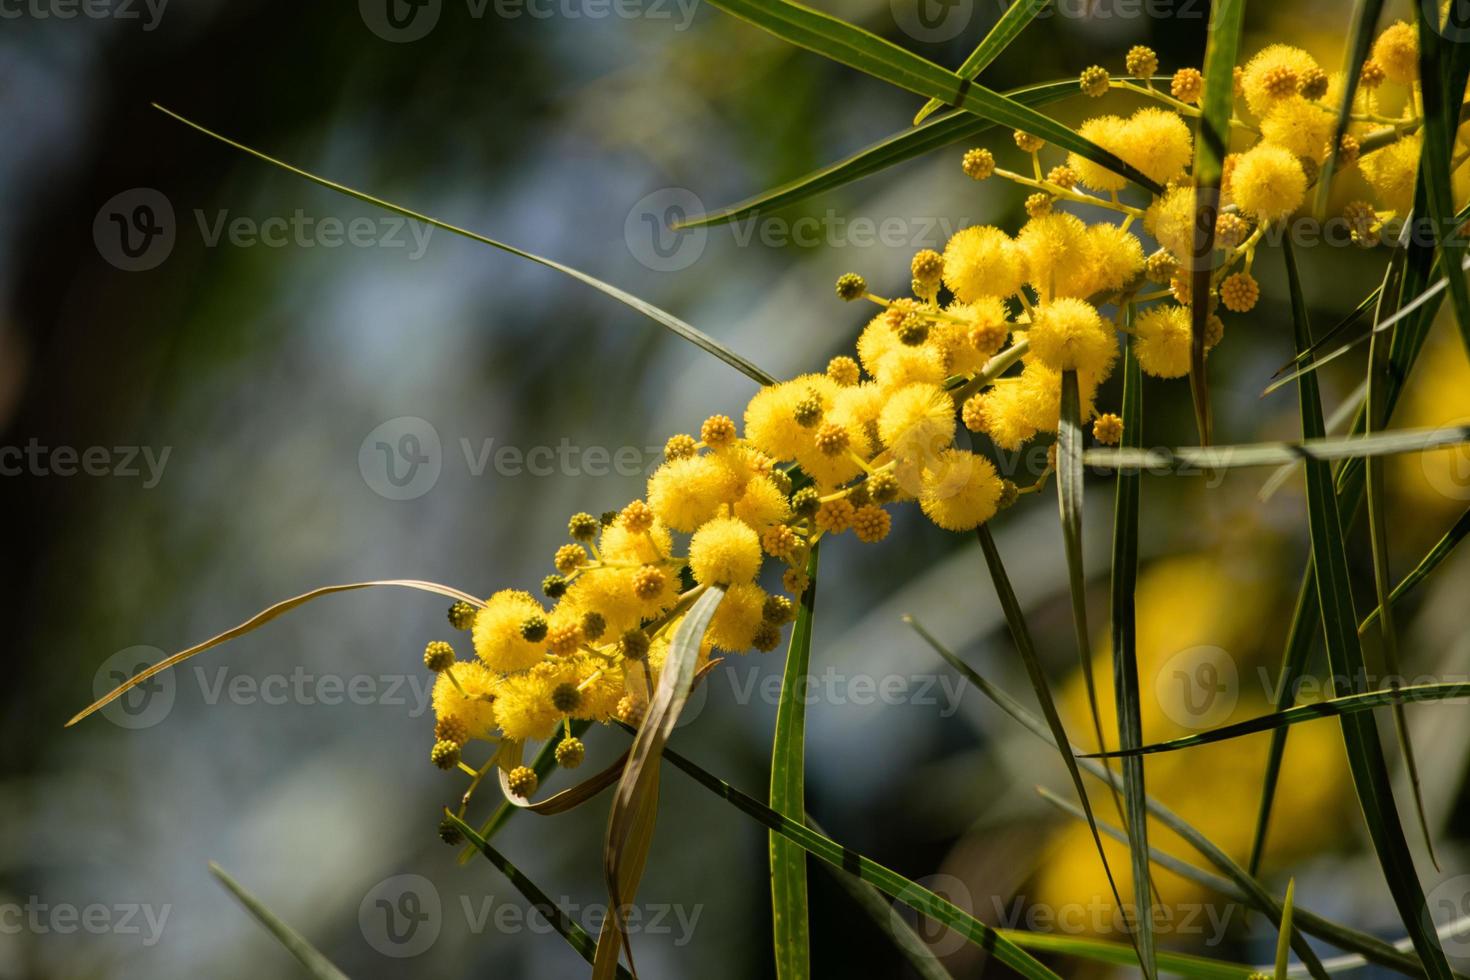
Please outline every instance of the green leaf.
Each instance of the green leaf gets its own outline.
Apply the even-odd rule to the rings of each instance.
[[[1084,482],[1082,458],[1085,447],[1085,437],[1082,425],[1078,379],[1075,371],[1069,370],[1062,373],[1056,460],[1059,513],[1069,576],[1068,580],[1077,650],[1099,748],[1107,747],[1102,731],[1093,665],[1086,602],[1086,584],[1083,558],[1082,521]]]
[[[1309,721],[1332,717],[1343,717],[1385,706],[1441,701],[1470,697],[1470,683],[1450,682],[1423,685],[1399,686],[1336,697],[1317,702],[1310,702],[1217,728],[1174,739],[1133,748],[1088,754],[1087,758],[1107,758],[1132,757],[1169,752],[1202,745],[1222,742]]]
[[[804,768],[805,714],[810,681],[809,664],[820,545],[813,545],[806,567],[809,582],[800,600],[800,605],[790,638],[772,745],[770,800],[772,810],[793,819],[805,818]],[[810,944],[807,911],[806,855],[800,848],[773,832],[769,840],[774,946],[777,975],[780,980],[804,980],[810,976]]]
[[[1211,447],[1198,446],[1147,450],[1119,448],[1093,448],[1082,453],[1084,465],[1108,469],[1141,469],[1160,474],[1192,473],[1198,475],[1211,470],[1283,465],[1300,462],[1321,463],[1361,457],[1403,454],[1461,445],[1470,442],[1470,425],[1446,426],[1433,429],[1404,429],[1357,437],[1319,437],[1298,442],[1277,442]]]
[[[282,946],[304,967],[309,975],[320,980],[346,980],[346,976],[304,938],[276,915],[214,862],[209,862],[209,871]]]
[[[1139,963],[1134,949],[1126,945],[1095,939],[1072,936],[1004,930],[1003,935],[1025,949],[1068,955],[1098,963],[1132,967]],[[1158,955],[1158,965],[1170,973],[1196,980],[1249,980],[1253,970],[1250,966],[1212,960],[1186,954],[1163,952]]]
[[[222,143],[324,187],[371,205],[492,247],[562,273],[608,295],[718,358],[762,385],[775,384],[775,378],[718,341],[671,314],[625,291],[571,267],[373,196],[299,168],[223,136],[156,103],[154,108],[205,135]]]
[[[596,943],[589,934],[546,893],[482,836],[452,812],[445,810],[446,817],[463,833],[472,849],[489,860],[568,943],[571,947],[589,963],[594,961]],[[617,972],[618,977],[631,979],[632,975],[619,965]]]
[[[555,749],[565,737],[582,737],[592,722],[585,720],[573,720],[569,732],[563,727],[553,738],[546,741],[529,765],[537,774],[539,784],[544,785],[550,774],[558,768],[555,758]],[[511,803],[507,796],[477,832],[477,836],[487,840],[494,836],[519,807]],[[473,845],[466,845],[456,860],[461,865],[467,864],[478,851]]]
[[[1115,702],[1120,745],[1125,749],[1142,745],[1141,704],[1137,666],[1135,597],[1138,569],[1138,532],[1140,497],[1140,476],[1137,471],[1119,470],[1116,480],[1111,588],[1111,620]],[[1123,763],[1123,780],[1136,909],[1152,909],[1144,760],[1131,758]],[[1142,378],[1131,340],[1123,350],[1122,447],[1138,448],[1142,442]],[[1152,915],[1137,916],[1139,950],[1146,978],[1158,976]],[[1126,309],[1127,326],[1132,327],[1134,308],[1130,303]]]
[[[1383,0],[1357,0],[1347,43],[1342,79],[1354,81],[1342,85],[1332,137],[1328,145],[1330,149],[1318,179],[1314,210],[1319,217],[1324,216],[1330,194],[1341,139],[1347,130],[1354,95],[1362,67],[1370,52],[1375,28],[1383,7]]]
[[[1195,142],[1195,158],[1192,174],[1197,193],[1194,249],[1191,280],[1192,296],[1202,299],[1210,294],[1215,239],[1224,159],[1228,153],[1234,104],[1234,70],[1237,60],[1245,0],[1219,0],[1213,5],[1203,68],[1205,81]],[[1191,391],[1201,445],[1212,443],[1212,424],[1206,365],[1206,344],[1209,304],[1202,301],[1192,303]]]
[[[1430,550],[1415,568],[1393,590],[1389,598],[1389,604],[1395,604],[1411,591],[1445,560],[1455,547],[1470,531],[1470,510],[1466,510],[1450,529]],[[1360,633],[1366,631],[1378,618],[1382,610],[1381,606],[1376,608],[1365,617],[1359,628]]]
[[[1467,256],[1467,249],[1456,214],[1451,174],[1462,100],[1470,70],[1470,57],[1460,50],[1465,45],[1451,42],[1439,28],[1439,6],[1421,2],[1416,7],[1418,18],[1419,62],[1424,119],[1420,174],[1433,235],[1438,243],[1443,266],[1450,271],[1461,267]],[[1454,313],[1468,354],[1470,350],[1470,286],[1464,275],[1452,273],[1446,277]]]
[[[1000,933],[928,889],[817,832],[800,822],[778,813],[688,760],[673,750],[665,749],[661,756],[701,785],[759,822],[830,865],[854,875],[907,906],[954,931],[1024,977],[1040,980],[1061,980],[1058,976]]]
[[[1022,104],[954,74],[940,66],[852,24],[789,0],[710,0],[714,6],[784,40],[919,95],[934,98],[1004,126],[1024,131],[1120,174],[1155,194],[1163,191],[1159,184],[1096,144],[1079,136],[1076,132]]]
[[[1019,36],[1024,29],[1046,6],[1049,0],[1015,0],[980,43],[962,63],[956,74],[963,79],[974,79]],[[945,105],[937,99],[930,99],[915,116],[913,124],[918,126],[933,112]]]
[[[1395,806],[1391,780],[1372,716],[1345,713],[1340,719],[1353,781],[1373,844],[1400,917],[1430,978],[1450,977],[1449,966],[1427,915],[1424,896]],[[1343,535],[1343,528],[1332,471],[1325,461],[1309,457],[1306,464],[1309,523],[1316,584],[1334,690],[1361,694],[1366,680],[1366,667],[1358,636]],[[1303,350],[1311,343],[1311,332],[1292,243],[1283,240],[1282,249],[1286,261],[1296,346]],[[1315,376],[1303,377],[1299,389],[1303,434],[1306,439],[1321,438],[1325,428]]]
[[[734,205],[701,215],[691,216],[676,224],[676,228],[707,226],[735,221],[759,211],[772,211],[880,172],[892,166],[964,140],[968,140],[996,128],[997,124],[960,110],[936,116],[917,127],[901,130],[847,157]],[[1076,79],[1066,79],[1010,90],[1003,94],[1021,105],[1032,107],[1046,105],[1079,92]]]
[[[694,681],[699,653],[709,623],[725,594],[721,587],[709,587],[682,617],[672,639],[643,720],[635,736],[611,805],[604,850],[604,875],[609,893],[609,913],[599,936],[593,974],[594,980],[611,977],[621,948],[627,948],[627,933],[622,911],[632,901],[647,855],[656,813],[660,757],[684,707]],[[631,951],[628,947],[629,968],[636,974]]]

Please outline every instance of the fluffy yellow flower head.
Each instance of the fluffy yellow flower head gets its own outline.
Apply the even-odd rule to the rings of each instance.
[[[696,581],[701,584],[724,585],[747,583],[754,579],[761,565],[762,555],[758,534],[742,521],[728,516],[710,520],[697,530],[691,540],[689,548],[689,567]]]
[[[1293,76],[1298,83],[1320,68],[1312,57],[1303,49],[1276,43],[1260,51],[1244,68],[1242,83],[1246,100],[1251,112],[1258,117],[1264,117],[1279,100],[1298,95],[1297,87],[1282,88],[1281,80]]]
[[[1375,42],[1372,51],[1372,58],[1382,69],[1389,80],[1402,85],[1409,85],[1419,78],[1419,56],[1417,31],[1405,21],[1398,21],[1383,31]]]
[[[985,296],[1009,297],[1019,290],[1022,277],[1022,266],[1013,241],[1005,232],[990,226],[976,226],[961,230],[951,237],[945,248],[943,281],[961,302],[973,302]]]
[[[737,491],[738,476],[723,461],[713,456],[705,455],[675,459],[660,466],[649,479],[647,496],[649,506],[664,524],[676,531],[689,532],[715,515],[722,503],[731,502]]]
[[[1358,165],[1365,179],[1372,188],[1379,204],[1385,209],[1404,215],[1411,211],[1421,149],[1421,138],[1416,134],[1397,141],[1382,149],[1363,156]]]
[[[912,347],[900,345],[895,349],[887,353],[878,361],[874,375],[879,387],[891,391],[915,383],[926,383],[937,384],[945,380],[946,374],[943,358],[939,350],[931,346]]]
[[[759,477],[749,481],[742,496],[734,505],[734,515],[754,528],[762,528],[789,520],[791,513],[788,498],[772,480],[766,477]]]
[[[1017,452],[1024,443],[1036,435],[1038,430],[1030,421],[1023,401],[1025,393],[1019,381],[1009,380],[996,385],[977,395],[966,405],[966,423],[970,428],[987,433],[999,449],[1009,452]]]
[[[1123,119],[1115,115],[1105,115],[1085,120],[1078,129],[1079,135],[1122,158],[1127,142],[1127,125]],[[1127,185],[1127,179],[1075,153],[1069,153],[1067,166],[1074,171],[1082,184],[1093,190],[1106,192],[1120,190]]]
[[[1071,298],[1061,298],[1035,308],[1033,321],[1027,335],[1030,339],[1032,353],[1042,362],[1057,371],[1073,370],[1086,375],[1105,376],[1109,371],[1117,352],[1116,335],[1104,323],[1095,308],[1085,301]]]
[[[1176,258],[1186,258],[1194,253],[1194,238],[1196,197],[1193,188],[1180,187],[1169,190],[1148,209],[1144,218],[1145,229],[1170,253]]]
[[[1058,212],[1030,219],[1019,233],[1017,243],[1026,263],[1025,278],[1037,291],[1043,301],[1056,296],[1075,296],[1088,290],[1088,246],[1087,227],[1078,216],[1067,213]]]
[[[953,399],[937,385],[918,383],[901,388],[890,397],[878,420],[879,432],[886,447],[900,460],[922,460],[930,457],[953,441],[955,426]]]
[[[767,595],[764,590],[754,583],[743,583],[729,587],[711,619],[708,636],[715,648],[735,653],[742,653],[750,649],[754,642],[755,636],[764,621],[763,611]]]
[[[522,628],[528,617],[545,614],[543,608],[529,593],[515,590],[503,590],[493,595],[475,617],[472,636],[477,655],[490,667],[497,671],[508,672],[526,669],[542,659],[544,653],[542,643],[529,641],[522,636]]]
[[[1193,160],[1193,143],[1190,128],[1176,112],[1150,107],[1139,110],[1124,123],[1123,136],[1123,151],[1118,155],[1155,181],[1162,183],[1182,173]]]
[[[643,613],[644,603],[636,596],[633,585],[634,568],[599,568],[583,572],[569,587],[559,606],[578,609],[583,612],[594,612],[604,618],[606,636],[615,637],[638,625]]]
[[[448,670],[437,677],[431,695],[433,708],[437,720],[452,719],[462,725],[471,738],[485,739],[490,737],[497,725],[493,701],[497,690],[497,675],[477,661],[457,661]],[[453,681],[447,674],[453,672]]]
[[[1035,431],[1054,432],[1058,431],[1062,375],[1038,359],[1030,358],[1025,363],[1023,371],[1015,383],[1018,408],[1026,422]],[[1093,403],[1098,385],[1102,379],[1096,375],[1079,372],[1078,379],[1081,415],[1084,419],[1093,413]]]
[[[1283,148],[1298,158],[1307,158],[1319,163],[1324,162],[1334,129],[1334,115],[1321,106],[1298,96],[1277,101],[1261,122],[1262,137],[1265,142]]]
[[[1133,349],[1141,369],[1147,374],[1161,378],[1177,378],[1187,375],[1190,369],[1192,342],[1192,327],[1188,308],[1170,305],[1152,307],[1140,315],[1135,322],[1136,336]]]
[[[1237,159],[1232,175],[1231,185],[1235,202],[1243,211],[1267,222],[1287,216],[1302,204],[1306,189],[1306,176],[1295,156],[1281,147],[1262,143],[1243,154]]]
[[[540,668],[508,677],[501,683],[497,705],[497,718],[505,737],[517,740],[545,740],[553,734],[563,715],[553,702],[553,692],[563,683],[576,683],[576,675],[569,665],[542,664]]]
[[[815,397],[825,409],[839,387],[828,376],[810,374],[782,383],[762,388],[749,402],[744,415],[746,437],[749,442],[776,459],[794,459],[798,451],[811,443],[812,429],[799,425],[796,419],[796,407],[805,400]],[[886,334],[892,346],[896,346],[896,341],[891,340],[892,333],[879,316],[870,326],[876,329],[875,336]]]
[[[1118,225],[1102,223],[1087,227],[1087,260],[1086,277],[1089,281],[1088,294],[1117,291],[1141,274],[1145,261],[1142,245],[1136,236]]]
[[[672,552],[672,541],[669,529],[656,519],[647,531],[636,532],[629,530],[620,520],[602,530],[599,549],[603,558],[613,561],[647,563],[668,557]]]
[[[938,527],[957,532],[970,531],[996,514],[1003,484],[992,463],[986,458],[964,450],[952,448],[944,451],[923,474],[922,490],[919,497],[921,509]]]

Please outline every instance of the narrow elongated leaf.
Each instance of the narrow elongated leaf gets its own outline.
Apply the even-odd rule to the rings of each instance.
[[[1083,558],[1082,525],[1084,478],[1082,459],[1085,443],[1081,417],[1079,386],[1076,372],[1069,370],[1062,373],[1056,460],[1059,515],[1064,540],[1074,631],[1080,667],[1084,680],[1093,724],[1100,751],[1106,747],[1102,729],[1092,660],[1091,643],[1086,604],[1086,584]]]
[[[1087,754],[1088,758],[1129,757],[1161,753],[1230,740],[1305,722],[1331,717],[1343,717],[1385,706],[1444,701],[1470,697],[1470,682],[1450,682],[1422,685],[1400,686],[1335,697],[1330,699],[1298,705],[1283,711],[1276,711],[1240,722],[1166,741],[1133,748]]]
[[[1082,937],[1010,930],[1004,930],[1003,934],[1022,948],[1071,956],[1093,962],[1119,966],[1136,967],[1138,963],[1134,949],[1127,945]],[[1253,970],[1251,966],[1212,960],[1186,954],[1163,952],[1158,955],[1159,966],[1170,973],[1195,980],[1249,980]]]
[[[547,921],[557,933],[563,937],[573,949],[589,963],[594,961],[596,944],[592,937],[546,893],[482,836],[452,812],[445,810],[446,816],[467,839],[470,847],[490,861]],[[632,975],[625,969],[618,965],[617,977],[631,979]]]
[[[1331,190],[1341,140],[1347,129],[1354,96],[1363,65],[1369,55],[1376,25],[1381,15],[1384,0],[1356,0],[1345,52],[1342,91],[1338,99],[1337,114],[1328,155],[1323,165],[1318,181],[1314,207],[1315,213],[1320,217],[1324,215]]]
[[[1077,760],[1057,709],[1044,668],[1037,653],[1019,601],[1015,594],[997,547],[987,525],[983,524],[976,531],[998,600],[1004,613],[1012,639],[1021,657],[1046,722],[1049,735],[1068,770],[1079,801],[1091,824],[1095,824],[1091,802],[1082,779]],[[1094,825],[1092,830],[1095,846],[1116,905],[1121,910],[1124,906],[1099,834]],[[943,650],[942,646],[909,616],[904,620],[936,649]],[[1115,801],[1119,800],[1117,788],[1109,778],[1109,790]],[[1139,961],[1144,962],[1140,952]]]
[[[325,596],[343,592],[382,587],[403,587],[440,595],[483,607],[483,601],[452,587],[416,580],[378,580],[322,587],[277,603],[260,612],[243,623],[212,638],[166,658],[136,674],[71,718],[64,727],[70,727],[112,702],[134,687],[194,656],[254,630],[298,607]]]
[[[723,344],[671,314],[621,289],[571,267],[365,193],[299,168],[223,136],[160,105],[153,104],[158,110],[203,134],[233,148],[327,188],[371,205],[492,247],[567,275],[609,296],[718,358],[762,385],[775,384],[773,377]]]
[[[1431,429],[1408,429],[1388,431],[1369,436],[1327,438],[1322,436],[1297,442],[1281,442],[1209,447],[1200,446],[1150,450],[1099,448],[1086,450],[1081,457],[1084,465],[1107,469],[1132,468],[1158,474],[1167,473],[1201,474],[1212,470],[1284,465],[1302,461],[1323,463],[1360,457],[1416,453],[1470,442],[1470,425],[1452,425]]]
[[[974,79],[1007,48],[1045,7],[1050,0],[1015,0],[979,44],[964,61],[956,73],[962,79]],[[922,123],[930,114],[944,105],[937,99],[931,99],[919,111],[913,121],[916,126]]]
[[[866,30],[790,0],[711,0],[712,5],[788,42],[922,96],[931,97],[1007,127],[1024,131],[1118,173],[1155,194],[1163,192],[1160,185],[1111,153],[1067,127],[1015,101],[959,76]]]
[[[1137,471],[1119,470],[1116,480],[1111,584],[1111,624],[1115,699],[1120,747],[1130,748],[1142,745],[1142,727],[1136,644],[1136,620],[1135,597],[1138,569],[1138,530],[1140,499],[1140,476]],[[1151,874],[1148,843],[1145,774],[1142,758],[1128,758],[1123,765],[1123,780],[1136,909],[1152,909]],[[1122,447],[1138,448],[1142,441],[1142,378],[1131,339],[1123,355]],[[1145,977],[1158,976],[1152,914],[1137,915],[1139,951]],[[1130,304],[1127,310],[1127,326],[1132,326],[1134,307]]]
[[[820,545],[813,545],[807,564],[808,586],[802,595],[789,643],[772,745],[770,799],[771,809],[792,819],[805,818],[804,767],[805,737],[805,712],[810,681],[809,666]],[[807,911],[806,852],[774,832],[769,839],[775,961],[779,980],[804,980],[810,976],[810,946]]]
[[[1190,380],[1197,426],[1202,446],[1213,442],[1209,391],[1206,370],[1206,338],[1210,309],[1205,299],[1210,292],[1223,163],[1228,152],[1234,106],[1234,80],[1245,0],[1219,0],[1211,6],[1211,20],[1203,68],[1205,79],[1195,141],[1195,156],[1192,174],[1196,192],[1196,216],[1191,278],[1192,342]]]
[[[544,743],[529,765],[537,774],[539,784],[544,784],[550,774],[558,768],[555,758],[555,749],[565,737],[581,737],[591,725],[588,720],[573,720],[569,735],[564,728]],[[491,839],[520,807],[512,804],[511,799],[507,794],[489,819],[477,830],[477,835],[486,840]],[[472,845],[468,845],[458,854],[457,862],[461,865],[467,864],[479,851]]]
[[[1470,531],[1470,510],[1467,510],[1450,529],[1430,550],[1421,561],[1393,590],[1389,598],[1389,604],[1395,604],[1411,591],[1445,560],[1455,547]],[[1377,607],[1365,617],[1359,628],[1360,633],[1367,630],[1379,617],[1383,607]]]
[[[1353,930],[1299,906],[1294,911],[1292,929],[1315,936],[1341,949],[1354,951],[1369,961],[1412,975],[1420,973],[1418,960],[1411,954],[1405,953],[1371,935]],[[1153,863],[1180,876],[1209,888],[1220,894],[1269,914],[1269,910],[1258,906],[1255,899],[1231,879],[1201,868],[1150,845],[1149,854]],[[1049,803],[1078,820],[1085,820],[1085,816],[1076,805],[1043,787],[1038,787],[1038,793]],[[1124,844],[1128,844],[1128,836],[1123,830],[1101,820],[1098,827],[1105,835]],[[1172,826],[1166,816],[1159,816],[1162,823]],[[1186,823],[1184,835],[1188,841],[1190,828]],[[1156,804],[1150,799],[1150,813]],[[1329,964],[1324,961],[1322,965],[1325,970]]]
[[[909,616],[906,621],[930,646],[1008,714],[1034,734],[1061,750],[1072,772],[1085,771],[1104,782],[1115,795],[1120,789],[1120,778],[1097,759],[1077,756],[1077,748],[1067,741],[1063,732],[1058,735],[1059,726],[1043,723],[1007,694],[982,677],[967,664],[937,641]],[[1157,801],[1145,796],[1148,812],[1189,843],[1227,875],[1249,896],[1249,900],[1275,923],[1280,921],[1280,908],[1271,895],[1220,848]],[[1304,938],[1298,937],[1294,946],[1305,963],[1314,968],[1314,976],[1324,980],[1319,963]],[[1079,788],[1079,800],[1082,804],[1082,813],[1092,829],[1100,852],[1102,847],[1098,822],[1094,818],[1085,793]],[[1003,609],[1008,604],[1003,597]]]
[[[214,862],[210,862],[209,871],[282,946],[304,967],[308,974],[317,980],[346,980],[346,976],[304,938],[276,915]]]
[[[674,633],[643,721],[635,737],[614,795],[604,849],[604,874],[609,893],[609,912],[599,939],[594,968],[594,980],[611,977],[621,948],[627,948],[627,935],[622,910],[631,902],[651,838],[657,802],[658,760],[678,720],[694,682],[699,653],[709,623],[725,594],[721,587],[709,587],[688,610]],[[636,976],[632,955],[628,948],[629,967]]]
[[[1439,4],[1416,4],[1419,41],[1419,63],[1424,117],[1420,175],[1424,190],[1428,217],[1446,270],[1458,269],[1467,258],[1467,247],[1457,220],[1451,176],[1452,160],[1456,151],[1456,131],[1470,67],[1470,57],[1458,50],[1464,44],[1450,41],[1438,22]],[[1451,274],[1446,277],[1452,308],[1467,351],[1470,355],[1470,285],[1464,275]],[[1453,4],[1449,17],[1456,17]]]
[[[764,804],[709,773],[671,749],[665,749],[662,756],[705,788],[821,860],[854,875],[934,921],[953,930],[1022,976],[1036,980],[1061,980],[1057,975],[998,932],[927,888],[830,839],[798,821],[777,813]]]
[[[1390,776],[1372,716],[1346,714],[1339,717],[1353,781],[1372,841],[1401,919],[1430,978],[1450,977],[1450,970],[1437,937],[1430,928],[1424,896],[1395,806]],[[1339,504],[1330,467],[1323,460],[1311,459],[1306,463],[1309,522],[1316,583],[1333,686],[1344,693],[1362,693],[1366,678],[1366,667],[1357,631],[1358,620],[1353,606]],[[1311,343],[1311,331],[1291,242],[1283,240],[1282,248],[1287,268],[1296,345],[1301,350]],[[1301,380],[1299,391],[1304,439],[1320,438],[1325,428],[1315,378],[1309,375]]]

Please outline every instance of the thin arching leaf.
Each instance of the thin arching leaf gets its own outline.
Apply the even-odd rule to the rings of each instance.
[[[1459,268],[1467,258],[1467,250],[1456,215],[1451,169],[1456,146],[1460,112],[1470,68],[1470,59],[1461,40],[1451,41],[1439,22],[1439,4],[1421,3],[1415,5],[1418,21],[1419,63],[1424,120],[1420,172],[1427,208],[1426,214],[1445,269]],[[1446,276],[1453,312],[1468,354],[1470,350],[1470,285],[1463,274]],[[1455,5],[1451,3],[1449,17],[1456,18]]]
[[[1331,190],[1332,181],[1338,162],[1337,158],[1342,136],[1346,133],[1353,101],[1361,71],[1371,48],[1374,31],[1383,7],[1383,0],[1356,0],[1347,41],[1342,77],[1344,81],[1336,110],[1336,119],[1327,157],[1324,163],[1318,180],[1314,209],[1319,217],[1324,215]]]
[[[979,44],[964,61],[956,73],[962,79],[974,79],[1014,41],[1031,21],[1045,8],[1049,0],[1015,0]],[[942,107],[943,103],[936,99],[930,99],[915,116],[913,123],[918,126],[932,113]]]
[[[237,882],[218,865],[210,861],[209,871],[241,904],[305,969],[308,974],[316,980],[347,980],[346,976],[304,938]]]
[[[1297,462],[1322,463],[1364,457],[1414,453],[1470,443],[1470,425],[1448,425],[1433,429],[1407,429],[1382,432],[1372,436],[1330,437],[1321,436],[1297,442],[1278,442],[1208,447],[1201,446],[1158,449],[1094,448],[1083,452],[1082,460],[1085,465],[1105,469],[1141,469],[1154,474],[1201,474],[1214,470],[1284,465]]]
[[[1446,559],[1456,546],[1470,531],[1470,510],[1467,510],[1435,545],[1430,550],[1420,562],[1393,590],[1389,598],[1389,604],[1395,604],[1416,587]],[[1375,624],[1383,608],[1377,607],[1365,617],[1359,628],[1360,634]]]

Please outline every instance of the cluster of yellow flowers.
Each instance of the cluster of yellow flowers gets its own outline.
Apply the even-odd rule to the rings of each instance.
[[[1188,173],[1194,154],[1191,124],[1205,83],[1198,69],[1182,68],[1164,90],[1156,87],[1157,56],[1142,46],[1128,53],[1128,79],[1113,79],[1099,66],[1082,73],[1081,89],[1092,96],[1125,89],[1163,104],[1086,120],[1080,132],[1167,188],[1142,208],[1121,201],[1124,178],[1076,154],[1043,172],[1041,139],[1016,132],[1015,144],[1032,158],[1032,177],[1000,170],[988,149],[969,150],[962,168],[977,181],[999,176],[1034,190],[1026,204],[1029,219],[1014,238],[995,226],[969,227],[911,261],[912,296],[885,300],[853,273],[838,280],[838,296],[881,306],[856,341],[855,356],[835,356],[824,371],[765,387],[747,404],[742,426],[722,414],[705,419],[697,435],[673,435],[643,497],[600,517],[574,514],[542,588],[549,605],[526,591],[499,591],[480,607],[459,602],[449,611],[452,625],[472,632],[475,657],[461,660],[443,640],[428,644],[424,663],[439,675],[432,694],[436,721],[432,762],[480,778],[499,765],[512,792],[526,797],[536,790],[536,773],[520,763],[523,746],[568,728],[555,757],[566,768],[581,763],[584,747],[568,730],[572,720],[639,724],[679,622],[704,588],[725,589],[700,653],[773,650],[808,584],[805,567],[818,539],[850,530],[863,542],[878,542],[890,532],[889,505],[914,501],[935,525],[956,532],[971,531],[1046,479],[1019,489],[985,457],[955,445],[957,418],[1007,452],[1057,428],[1064,372],[1076,372],[1083,412],[1099,442],[1116,443],[1122,431],[1117,415],[1096,413],[1093,399],[1118,358],[1118,331],[1130,331],[1141,368],[1152,376],[1177,379],[1190,371],[1189,278],[1177,257],[1192,254],[1196,202]],[[1297,210],[1328,153],[1341,81],[1324,73],[1304,51],[1274,44],[1237,72],[1236,90],[1258,126],[1234,119],[1235,128],[1261,136],[1254,146],[1226,160],[1210,305],[1247,313],[1259,297],[1250,262],[1265,229]],[[1352,131],[1338,149],[1341,164],[1356,162],[1390,210],[1418,152],[1409,107],[1384,148],[1358,158],[1361,127],[1377,124],[1376,90],[1387,79],[1412,88],[1418,59],[1412,28],[1396,23],[1379,38],[1364,74]],[[1121,223],[1090,223],[1054,207],[1063,201],[1101,207],[1122,215]],[[766,592],[757,581],[767,558],[784,564],[784,595]],[[481,770],[464,763],[460,751],[473,738],[497,747]],[[1211,315],[1207,348],[1222,340],[1223,323]],[[1147,256],[1136,223],[1161,247]]]

